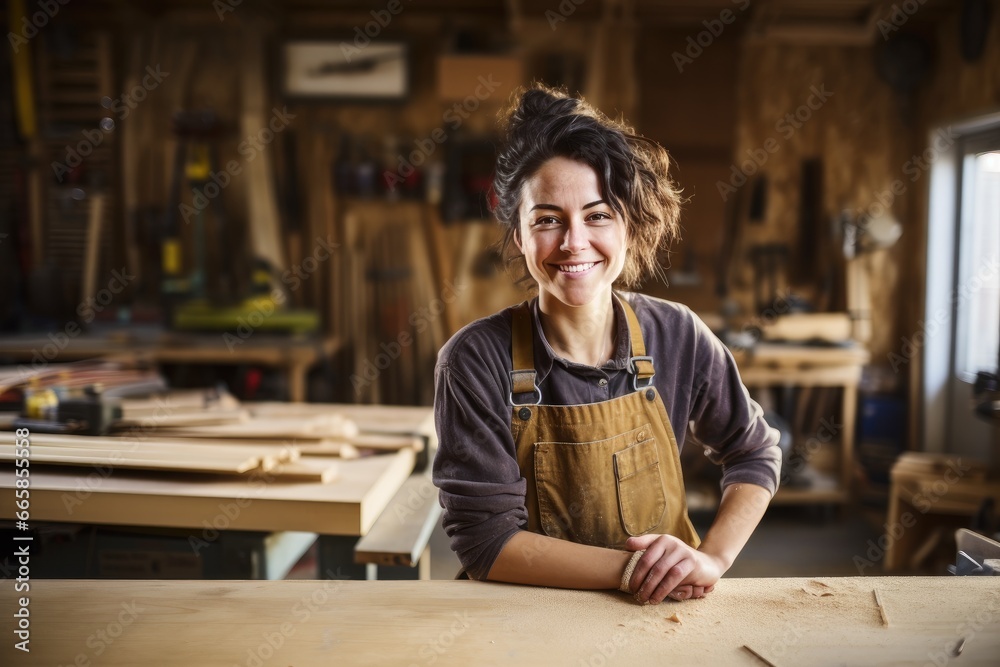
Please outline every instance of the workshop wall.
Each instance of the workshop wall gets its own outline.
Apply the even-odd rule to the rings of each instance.
[[[741,50],[738,82],[739,114],[733,164],[742,165],[772,137],[778,142],[762,167],[769,181],[765,224],[747,227],[744,243],[789,243],[793,266],[796,261],[802,188],[801,161],[812,157],[823,160],[822,210],[829,216],[843,210],[874,213],[885,203],[903,226],[902,240],[893,247],[863,256],[871,277],[869,285],[873,311],[871,348],[873,364],[887,365],[887,354],[899,347],[900,337],[914,330],[921,316],[924,273],[926,209],[928,178],[920,178],[897,198],[888,189],[897,178],[911,183],[903,167],[912,156],[924,150],[929,130],[940,124],[996,109],[1000,102],[1000,40],[990,39],[986,51],[977,63],[964,63],[959,54],[959,16],[956,10],[926,35],[933,53],[931,70],[911,100],[894,92],[876,73],[874,48],[765,42],[748,39]],[[821,292],[823,275],[813,275],[811,280],[792,280],[787,289],[812,301],[843,310],[843,294]],[[742,263],[743,301],[750,303],[751,264]],[[837,246],[829,246],[830,257],[816,257],[818,268],[840,255]],[[991,34],[1000,34],[1000,14],[993,12]],[[829,98],[821,103],[812,90],[829,90]],[[800,111],[794,123],[785,116]],[[811,95],[816,109],[808,109]]]

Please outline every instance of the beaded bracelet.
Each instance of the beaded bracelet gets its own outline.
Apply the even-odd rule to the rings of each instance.
[[[634,552],[623,573],[619,590],[626,593],[631,593],[629,586],[632,575],[639,560],[645,552],[644,550]]]

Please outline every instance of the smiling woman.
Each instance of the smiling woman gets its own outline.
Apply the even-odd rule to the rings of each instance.
[[[728,569],[758,523],[776,488],[780,459],[776,431],[769,428],[743,386],[731,354],[691,311],[676,303],[613,289],[634,286],[644,277],[659,270],[658,255],[675,237],[681,199],[670,175],[667,151],[577,99],[537,86],[521,94],[504,118],[505,144],[496,162],[496,217],[505,228],[503,254],[515,277],[537,289],[537,298],[478,321],[459,331],[441,350],[435,374],[435,413],[440,445],[433,469],[444,512],[444,526],[467,574],[478,579],[574,588],[618,588],[645,602],[703,597]],[[724,492],[716,520],[702,542],[688,518],[679,455],[687,429],[674,433],[673,424],[689,425],[710,458],[722,466]]]

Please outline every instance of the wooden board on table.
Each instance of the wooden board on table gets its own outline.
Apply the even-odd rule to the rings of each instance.
[[[116,423],[116,428],[125,428],[138,425],[154,428],[184,428],[208,425],[236,424],[248,422],[250,418],[249,413],[244,409],[226,410],[196,411],[188,410],[172,412],[168,410],[158,414],[139,416],[132,414],[125,416]]]
[[[337,415],[317,416],[309,419],[297,418],[259,418],[236,424],[206,425],[195,428],[185,427],[157,428],[156,433],[165,437],[198,437],[256,439],[328,438],[337,439],[347,438],[357,434],[357,427],[349,421]]]
[[[213,412],[217,411],[226,412],[240,409],[240,402],[227,392],[214,389],[206,390],[174,390],[161,395],[146,398],[122,399],[119,403],[125,418],[137,418],[184,412],[205,411]]]
[[[438,493],[430,476],[425,473],[414,473],[402,486],[368,533],[359,540],[355,548],[355,562],[382,565],[416,567],[428,545],[431,534],[443,510],[438,502]]]
[[[232,441],[223,439],[205,438],[160,438],[159,434],[153,433],[132,437],[92,436],[32,433],[30,437],[31,446],[38,445],[74,447],[96,447],[110,449],[169,448],[193,454],[211,448],[218,448],[233,452],[235,448],[257,454],[264,453],[274,455],[283,460],[298,458],[298,450],[293,443],[286,442]]]
[[[416,455],[411,449],[338,463],[342,475],[332,484],[295,483],[289,484],[267,483],[269,473],[217,476],[208,484],[202,475],[159,475],[123,470],[101,479],[99,484],[92,484],[91,471],[39,466],[31,472],[31,518],[40,521],[174,528],[203,528],[203,522],[218,513],[221,505],[235,502],[242,508],[251,499],[253,509],[231,518],[229,529],[256,531],[302,531],[335,535],[362,535],[367,532],[413,469]],[[13,519],[15,511],[15,479],[12,474],[0,475],[0,519]],[[86,490],[86,502],[66,505],[67,494],[76,499],[81,488]]]
[[[123,613],[123,601],[139,614],[102,657],[102,666],[145,664],[155,654],[158,665],[228,664],[288,622],[288,610],[319,594],[330,599],[294,625],[295,637],[281,647],[282,664],[325,664],[335,655],[339,665],[409,664],[422,649],[440,658],[439,664],[540,666],[605,664],[612,654],[616,663],[642,665],[658,662],[650,656],[669,656],[670,664],[761,665],[748,649],[775,665],[845,665],[960,664],[967,667],[994,665],[1000,652],[1000,633],[995,631],[1000,607],[1000,577],[851,577],[814,580],[803,578],[722,579],[705,599],[643,606],[616,592],[571,590],[469,581],[130,581],[39,580],[31,586],[31,617],[52,631],[28,653],[16,653],[11,640],[0,646],[0,662],[30,666],[71,663],[92,634]],[[10,636],[18,619],[5,613],[0,630]],[[876,590],[891,626],[883,626],[874,594]],[[3,593],[12,609],[19,594],[7,587]],[[819,584],[826,596],[808,592]]]
[[[236,475],[243,474],[261,467],[261,458],[254,456],[248,457],[236,452],[231,456],[201,456],[195,459],[184,459],[166,452],[129,452],[75,448],[46,447],[33,445],[29,459],[32,465],[85,466],[98,466],[116,469],[152,470],[191,473],[231,474]],[[0,447],[0,462],[14,462],[16,458],[14,447]]]
[[[339,403],[294,403],[272,402],[249,402],[241,404],[255,417],[302,417],[316,415],[338,414],[354,423],[362,434],[373,433],[420,435],[429,436],[434,434],[433,409],[427,406],[362,405]]]
[[[268,472],[268,479],[279,482],[306,482],[327,484],[339,478],[340,470],[338,463],[329,459],[317,459],[306,457],[296,461],[281,463],[274,469]]]

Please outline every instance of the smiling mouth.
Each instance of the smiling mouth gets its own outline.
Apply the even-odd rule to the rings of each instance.
[[[560,272],[565,273],[578,273],[586,271],[596,266],[599,262],[590,262],[586,263],[567,265],[559,265],[558,267]]]

